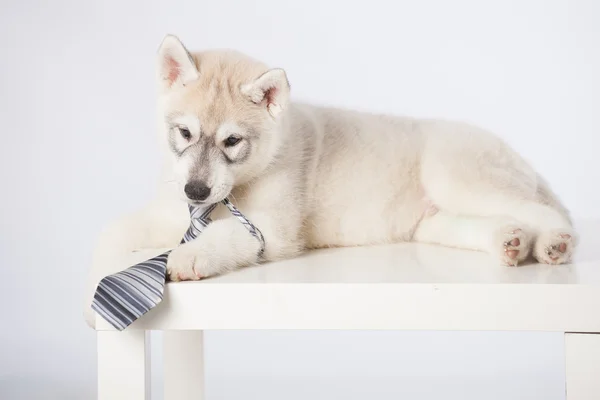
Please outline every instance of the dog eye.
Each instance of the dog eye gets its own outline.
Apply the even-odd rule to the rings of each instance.
[[[188,140],[191,138],[191,134],[189,130],[190,129],[180,127],[178,128],[181,135],[184,139]]]
[[[242,139],[234,136],[229,136],[224,142],[224,143],[226,147],[230,147],[234,146],[240,142],[241,140]]]

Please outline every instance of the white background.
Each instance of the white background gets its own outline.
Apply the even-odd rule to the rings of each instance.
[[[600,90],[600,3],[595,0],[479,0],[345,1],[70,1],[3,1],[0,15],[1,214],[0,365],[0,399],[93,399],[95,391],[95,337],[81,319],[83,285],[96,235],[108,220],[135,208],[151,193],[158,168],[154,116],[154,55],[164,33],[176,33],[189,48],[232,47],[287,70],[295,98],[319,103],[409,115],[462,119],[496,131],[542,171],[576,217],[600,217],[600,163],[598,153]],[[207,335],[208,399],[490,399],[560,399],[564,398],[562,334],[387,332],[211,332]]]

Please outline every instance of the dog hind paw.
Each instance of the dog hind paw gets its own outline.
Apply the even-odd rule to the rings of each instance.
[[[531,247],[531,236],[521,227],[514,225],[507,225],[496,231],[493,240],[493,251],[498,255],[500,260],[503,265],[512,266],[516,266],[521,262],[525,260],[529,255]]]
[[[534,257],[541,263],[556,265],[570,262],[575,248],[575,233],[568,230],[551,230],[553,231],[544,232],[539,235],[534,246]]]

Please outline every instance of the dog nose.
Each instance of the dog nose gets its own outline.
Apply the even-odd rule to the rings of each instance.
[[[211,189],[204,184],[203,182],[195,180],[196,181],[191,181],[186,184],[184,188],[184,191],[188,198],[192,200],[200,201],[204,200],[210,195]]]

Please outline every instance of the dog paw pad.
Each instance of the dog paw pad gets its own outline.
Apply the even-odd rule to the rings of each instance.
[[[566,263],[570,261],[572,256],[575,245],[574,240],[574,234],[560,231],[550,231],[541,233],[536,242],[534,253],[535,258],[541,263],[557,265]]]
[[[530,241],[529,236],[522,228],[513,226],[504,226],[495,233],[493,241],[494,252],[499,252],[500,260],[502,264],[510,266],[516,266],[529,255],[530,247]]]

